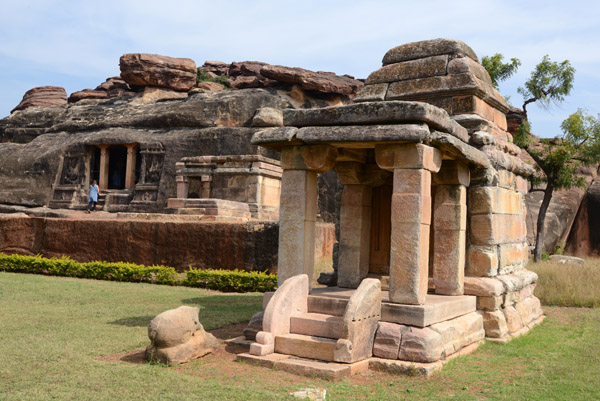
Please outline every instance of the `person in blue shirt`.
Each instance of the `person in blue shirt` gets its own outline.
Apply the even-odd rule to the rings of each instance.
[[[96,180],[93,180],[91,185],[90,186],[90,191],[88,199],[87,213],[90,213],[90,211],[95,211],[97,202],[98,202],[98,197],[99,189]]]

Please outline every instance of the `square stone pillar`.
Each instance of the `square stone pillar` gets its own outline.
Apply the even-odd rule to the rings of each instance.
[[[108,189],[109,173],[109,164],[108,145],[99,146],[101,151],[100,163],[99,180],[99,189],[104,190]]]
[[[177,192],[177,198],[181,199],[185,199],[188,198],[189,192],[189,178],[186,176],[176,176]]]
[[[282,174],[281,187],[280,219],[279,234],[278,265],[278,285],[281,286],[286,279],[301,274],[306,274],[312,279],[314,271],[315,224],[317,211],[317,173],[307,170],[284,170]]]
[[[377,163],[383,169],[392,170],[394,174],[391,207],[391,240],[389,298],[392,303],[424,304],[428,287],[429,241],[431,218],[431,172],[439,171],[441,164],[441,152],[435,148],[420,144],[402,144],[398,145],[377,145],[375,150]]]
[[[125,189],[133,189],[135,185],[135,179],[136,157],[136,152],[137,144],[128,144],[127,147],[126,173],[125,182]]]
[[[340,237],[338,267],[338,286],[346,288],[358,288],[362,280],[368,275],[369,267],[369,255],[371,220],[372,188],[366,185],[345,184],[342,194],[340,217]]]
[[[210,175],[202,175],[201,178],[201,186],[202,184],[201,193],[201,198],[211,198],[211,188],[212,178],[214,178]]]
[[[436,187],[433,211],[433,251],[432,255],[433,277],[436,294],[447,295],[464,295],[464,277],[466,246],[466,225],[467,219],[466,188],[470,182],[469,168],[460,162],[447,160],[443,162],[441,169],[434,179]]]

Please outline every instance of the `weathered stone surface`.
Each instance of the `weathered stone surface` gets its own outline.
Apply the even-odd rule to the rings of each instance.
[[[433,362],[442,358],[444,350],[441,335],[435,331],[429,328],[416,328],[412,327],[410,331],[402,333],[402,339],[398,359],[415,362]]]
[[[398,359],[399,350],[402,337],[402,333],[410,330],[410,328],[406,326],[387,322],[379,322],[377,331],[375,337],[373,348],[373,355],[377,357],[388,359]]]
[[[95,88],[96,92],[101,90],[107,92],[109,98],[122,96],[128,93],[133,94],[132,88],[122,79],[119,77],[111,77],[106,79],[106,81],[99,85]]]
[[[290,319],[290,332],[294,334],[298,334],[336,339],[338,339],[342,330],[343,322],[342,317],[316,313],[306,313],[296,316],[292,316]]]
[[[159,101],[181,99],[186,99],[188,95],[184,92],[181,92],[166,88],[157,87],[151,86],[147,86],[131,101],[130,105],[138,105],[154,103]]]
[[[396,63],[387,65],[371,73],[367,79],[366,84],[372,84],[387,83],[425,77],[447,75],[448,55],[441,55]]]
[[[11,113],[31,107],[53,107],[65,105],[67,102],[67,96],[64,88],[55,86],[42,86],[40,87],[36,87],[29,90],[25,93],[22,100],[15,108],[11,110]]]
[[[497,246],[481,246],[469,245],[467,252],[467,257],[465,270],[465,274],[469,276],[475,276],[492,277],[498,275],[498,267],[499,263],[498,258],[498,251]]]
[[[83,89],[85,90],[75,92],[70,95],[68,99],[68,103],[74,103],[84,99],[106,99],[108,96],[107,92],[101,90]]]
[[[287,354],[301,357],[321,360],[326,361],[334,361],[334,352],[336,348],[336,340],[332,339],[294,334],[283,334],[285,335],[280,335],[275,338],[275,352],[283,354]]]
[[[368,84],[362,87],[358,95],[354,98],[354,102],[377,101],[381,101],[385,100],[385,98],[389,84],[385,83],[379,84]]]
[[[464,293],[467,295],[488,296],[499,296],[505,293],[505,289],[503,283],[499,280],[494,278],[480,277],[468,277],[468,276],[464,278]]]
[[[470,233],[471,243],[475,245],[489,245],[513,242],[524,241],[527,235],[526,224],[522,215],[488,214],[472,215],[470,221]]]
[[[375,150],[376,161],[379,167],[386,170],[413,169],[420,169],[435,173],[440,170],[442,161],[442,156],[440,151],[433,147],[421,144],[392,144],[390,145],[376,145]],[[425,186],[424,183],[418,182],[419,187],[412,187],[413,183],[417,185],[417,181],[410,181],[410,184],[404,185],[402,179],[395,181],[395,185],[402,185],[402,187],[395,188],[395,190],[412,193],[416,190],[420,190]],[[427,175],[421,175],[414,178],[419,180],[423,177],[427,177],[427,184],[431,186],[431,174]],[[401,174],[411,174],[413,173],[407,172]]]
[[[339,76],[333,73],[325,72],[315,72],[299,68],[295,68],[273,65],[266,65],[260,69],[260,74],[264,77],[283,82],[298,84],[305,90],[312,90],[325,93],[333,93],[350,95],[356,94],[363,85],[363,83],[348,76]]]
[[[270,107],[264,107],[258,109],[251,122],[251,126],[256,127],[274,127],[283,126],[283,115],[281,109],[274,108]]]
[[[220,61],[205,61],[205,63],[199,68],[203,71],[208,73],[212,73],[218,76],[228,75],[230,65],[224,62]]]
[[[485,334],[483,326],[483,318],[476,311],[444,322],[434,324],[430,328],[439,334],[444,348],[444,353],[446,357],[455,353],[467,346],[484,338]]]
[[[198,318],[199,308],[186,306],[182,306],[176,309],[169,310],[158,315],[152,320],[148,328],[148,335],[152,343],[145,349],[145,358],[149,361],[157,361],[171,365],[175,364],[184,363],[202,356],[213,351],[217,345],[217,340],[212,334],[205,332],[203,327]]]
[[[410,60],[439,55],[448,54],[460,55],[468,57],[479,63],[478,57],[472,49],[462,41],[451,39],[441,39],[437,39],[414,42],[398,46],[388,51],[383,59],[383,65],[386,65],[403,61]]]
[[[469,195],[470,213],[474,215],[478,214],[495,213],[502,214],[519,215],[523,214],[524,199],[520,193],[500,187],[474,187],[469,189]]]
[[[256,340],[256,334],[261,331],[262,331],[263,327],[262,323],[264,314],[264,311],[260,311],[253,315],[249,322],[248,326],[243,330],[243,334],[246,339],[254,341]]]
[[[563,255],[551,255],[550,258],[551,260],[560,264],[583,264],[584,260],[578,257]]]
[[[505,338],[508,334],[508,328],[505,316],[501,310],[497,310],[493,311],[477,311],[483,318],[483,324],[485,331],[486,337],[495,338]]]
[[[466,142],[468,141],[467,130],[451,119],[445,111],[427,104],[418,102],[390,101],[383,102],[369,102],[337,107],[327,107],[319,109],[298,110],[284,109],[284,122],[286,126],[304,127],[309,126],[318,126],[391,123],[410,123],[416,121],[421,121],[438,130],[449,133]]]
[[[260,75],[260,71],[264,66],[268,66],[269,64],[264,62],[254,61],[243,61],[241,62],[234,62],[229,65],[227,76],[228,75],[232,77],[243,76],[256,76]]]
[[[246,76],[241,75],[231,78],[227,81],[230,88],[235,89],[258,88],[262,87],[261,81],[258,77],[254,76]]]
[[[196,83],[196,65],[193,60],[184,58],[175,58],[164,56],[149,54],[134,53],[132,54],[124,54],[120,59],[121,78],[129,84],[134,85],[144,86],[148,85],[165,87],[180,91],[188,91],[194,87]]]
[[[216,82],[204,81],[203,81],[196,84],[196,89],[193,89],[189,92],[193,93],[194,92],[207,91],[211,92],[224,90],[226,88],[221,84]]]

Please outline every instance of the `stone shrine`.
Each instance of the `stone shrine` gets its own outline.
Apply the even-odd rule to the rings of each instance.
[[[518,159],[520,149],[512,143],[505,116],[509,109],[471,48],[458,40],[440,39],[406,44],[389,50],[383,58],[383,67],[371,74],[353,104],[315,109],[284,109],[283,126],[254,133],[252,143],[281,153],[281,194],[277,292],[265,295],[262,330],[246,331],[252,341],[249,354],[239,355],[240,359],[298,373],[313,372],[333,379],[370,368],[430,374],[451,357],[474,350],[483,339],[503,342],[530,329],[544,318],[539,301],[533,294],[537,275],[525,269],[528,260],[525,196],[528,190],[527,177],[535,173],[532,167]],[[315,219],[317,207],[317,174],[333,170],[344,185],[341,200],[336,287],[310,289],[314,266]]]

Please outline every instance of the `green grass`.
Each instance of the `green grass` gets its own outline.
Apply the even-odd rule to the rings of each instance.
[[[297,376],[234,362],[221,361],[215,356],[209,356],[179,367],[99,361],[95,358],[136,349],[148,345],[146,328],[151,318],[162,311],[184,304],[200,307],[200,319],[208,330],[249,319],[261,306],[261,294],[223,294],[197,289],[7,273],[0,273],[0,400],[124,400],[133,399],[156,400],[274,400],[293,399],[286,394],[304,387],[327,388],[327,400],[415,400],[419,399],[488,400],[585,400],[600,399],[600,308],[545,308],[548,318],[541,326],[505,345],[487,343],[472,355],[451,361],[442,371],[430,379],[389,375],[377,372],[368,372],[337,383]]]
[[[538,280],[535,291],[535,295],[539,298],[543,305],[548,305],[576,307],[596,307],[600,306],[600,258],[586,258],[583,264],[560,264],[550,260],[537,263],[529,263],[526,268],[533,271],[538,274]]]

